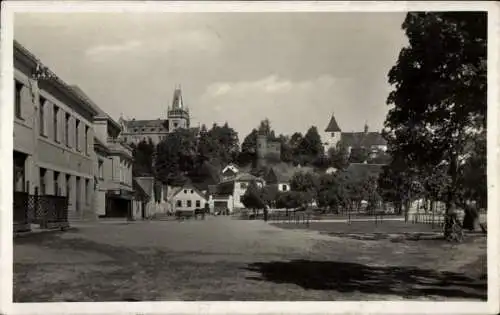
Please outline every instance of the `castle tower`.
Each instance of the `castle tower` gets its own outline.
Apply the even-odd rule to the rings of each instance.
[[[175,89],[173,97],[172,104],[168,109],[167,120],[168,132],[173,131],[178,128],[184,128],[186,129],[190,127],[190,119],[189,112],[185,105],[183,101],[182,92],[180,86]]]
[[[257,145],[256,149],[257,161],[257,165],[261,166],[265,164],[265,159],[267,151],[267,136],[265,135],[261,134],[257,135]]]
[[[336,146],[339,142],[341,139],[341,130],[337,123],[333,113],[332,114],[330,121],[325,130],[325,134],[322,140],[326,151],[327,151],[331,148]]]

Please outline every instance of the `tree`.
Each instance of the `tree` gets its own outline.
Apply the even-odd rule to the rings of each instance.
[[[487,14],[483,12],[409,12],[402,26],[409,40],[409,45],[401,50],[397,63],[389,72],[389,82],[395,88],[389,95],[387,103],[393,107],[388,113],[385,124],[385,133],[391,155],[398,155],[405,158],[407,164],[418,169],[424,169],[430,165],[445,165],[450,182],[446,198],[446,213],[452,212],[459,196],[459,160],[466,152],[466,142],[486,128],[487,69]]]
[[[261,194],[261,192],[255,182],[251,182],[248,187],[245,193],[241,199],[241,200],[243,204],[246,208],[255,210],[256,209],[262,209],[266,206]]]
[[[349,165],[349,153],[347,149],[343,144],[339,143],[338,143],[336,147],[333,147],[328,150],[327,154],[329,161],[330,166],[333,167],[338,170],[342,170],[346,169]]]
[[[301,192],[305,203],[309,203],[316,199],[320,185],[319,179],[317,175],[312,173],[298,172],[293,175],[290,184],[291,190],[297,192]]]
[[[256,158],[256,154],[257,138],[258,133],[257,129],[253,129],[250,134],[247,135],[244,139],[241,147],[241,151],[238,157],[238,164],[242,166],[250,164],[255,162]]]
[[[281,161],[288,163],[293,162],[293,149],[290,143],[290,141],[289,137],[282,135],[281,134],[278,138],[280,143],[281,143]]]
[[[186,182],[187,177],[186,175],[193,170],[196,164],[196,158],[197,154],[195,136],[193,133],[185,129],[177,129],[173,132],[168,134],[164,140],[157,145],[157,152],[155,164],[156,173],[161,181],[170,185],[181,185]]]
[[[318,203],[320,207],[327,208],[333,210],[338,214],[341,210],[341,209],[346,207],[348,202],[345,182],[343,180],[344,177],[339,175],[343,173],[342,172],[334,174],[326,174],[320,177],[320,187],[318,195]]]
[[[314,161],[319,157],[324,154],[324,148],[322,143],[321,138],[316,127],[313,126],[309,128],[301,142],[299,146],[300,150],[300,154],[298,155],[302,155],[307,158],[304,164],[310,164]]]
[[[275,185],[265,185],[261,190],[261,197],[264,202],[270,207],[275,207],[276,205],[276,201],[278,197],[279,192],[277,186]]]
[[[138,143],[137,145],[133,144],[132,147],[132,152],[134,159],[133,165],[132,169],[134,177],[141,176],[153,176],[153,156],[155,153],[155,146],[150,138],[148,142],[144,140]]]
[[[414,184],[417,180],[417,171],[406,164],[404,158],[393,157],[390,164],[386,165],[382,168],[382,172],[379,176],[377,182],[378,192],[384,202],[392,202],[394,205],[397,213],[401,214],[404,206],[405,211],[405,215],[407,215],[411,201],[417,197],[419,197],[419,192]]]
[[[356,148],[352,148],[349,156],[349,160],[347,160],[351,163],[363,163],[368,160],[369,156],[368,151],[366,148],[360,147],[354,147]]]
[[[239,144],[238,135],[234,129],[230,127],[227,122],[223,126],[219,126],[215,124],[213,126],[207,133],[208,142],[210,143],[210,147],[212,151],[213,158],[216,158],[224,165],[232,162],[232,158],[239,152]]]

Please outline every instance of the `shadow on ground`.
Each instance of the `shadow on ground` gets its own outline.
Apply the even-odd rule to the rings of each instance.
[[[348,262],[326,261],[294,260],[287,262],[280,261],[270,262],[258,262],[250,264],[246,269],[260,274],[259,276],[247,277],[248,280],[266,281],[276,283],[287,283],[297,285],[307,290],[331,290],[345,293],[354,292],[359,292],[367,294],[388,295],[397,295],[406,298],[414,298],[426,296],[431,296],[443,298],[462,298],[487,300],[487,280],[478,278],[474,279],[458,273],[442,272],[411,267],[378,267]]]

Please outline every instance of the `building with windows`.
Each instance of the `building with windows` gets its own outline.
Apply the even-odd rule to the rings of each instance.
[[[49,70],[32,54],[19,43],[14,40],[14,150],[13,154],[14,174],[14,190],[31,194],[68,196],[69,221],[96,218],[93,210],[94,188],[94,146],[93,117],[98,113],[90,103],[79,95],[62,80]]]
[[[205,209],[205,206],[208,201],[206,194],[205,194],[196,188],[192,185],[188,184],[180,187],[172,187],[172,192],[170,195],[169,202],[171,206],[171,212],[175,213],[179,211],[182,212],[193,212],[197,209]]]
[[[322,140],[325,150],[326,151],[337,146],[337,144],[342,144],[350,152],[354,149],[366,149],[371,157],[375,156],[380,152],[385,152],[387,149],[387,141],[382,136],[381,132],[370,132],[367,124],[365,124],[364,130],[360,132],[342,132],[333,114],[322,136]]]
[[[309,167],[295,166],[284,163],[280,163],[270,167],[269,171],[265,174],[264,178],[267,185],[275,185],[278,191],[283,192],[291,191],[291,182],[294,175],[300,172],[305,173],[314,173],[314,167]]]
[[[93,106],[97,113],[93,118],[94,140],[94,170],[96,185],[96,194],[94,203],[96,214],[100,217],[126,217],[131,213],[135,213],[133,200],[134,194],[132,176],[132,167],[133,163],[132,148],[127,144],[120,141],[121,126],[106,113],[96,104],[77,86],[72,86],[73,90],[90,104]]]
[[[265,186],[265,181],[261,178],[257,177],[245,172],[239,172],[234,176],[221,181],[218,185],[209,187],[209,203],[212,210],[215,207],[223,207],[222,203],[227,202],[227,209],[231,213],[234,211],[240,210],[245,208],[242,202],[242,198],[251,182],[255,182],[258,188]]]
[[[190,116],[189,109],[184,105],[181,89],[179,88],[175,89],[171,106],[168,107],[167,115],[167,119],[145,120],[135,120],[137,119],[126,120],[121,116],[119,122],[122,128],[122,139],[128,143],[138,143],[142,141],[149,141],[149,138],[155,144],[157,144],[166,138],[167,134],[180,128],[192,130],[195,134],[199,134],[199,128],[190,128]]]

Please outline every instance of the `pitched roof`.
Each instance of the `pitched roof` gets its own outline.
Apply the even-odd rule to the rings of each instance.
[[[148,197],[151,197],[151,195],[150,195],[153,190],[154,178],[152,177],[136,177],[135,179],[134,177],[134,182],[141,187],[141,189],[145,192]]]
[[[280,163],[275,165],[274,165],[270,168],[270,172],[272,171],[276,177],[277,181],[280,182],[286,182],[290,181],[293,176],[297,173],[300,172],[307,173],[314,172],[314,168],[313,167],[301,166],[294,166],[290,164],[284,163]]]
[[[126,127],[130,129],[137,128],[162,128],[166,130],[165,126],[164,125],[165,120],[160,119],[152,120],[139,120],[134,119],[130,120],[125,120],[123,121]]]
[[[332,115],[330,121],[325,130],[325,132],[340,132],[341,130],[337,123],[335,118],[333,114]]]
[[[134,178],[132,184],[133,182],[133,188],[136,195],[142,198],[147,199],[151,198],[151,197],[138,182],[137,179]]]
[[[187,184],[185,185],[176,187],[175,190],[176,188],[175,192],[172,193],[171,198],[175,197],[175,196],[183,190],[192,190],[194,191],[202,197],[206,199],[208,199],[207,198],[206,194],[205,194],[198,189],[192,184]]]
[[[385,145],[388,143],[379,132],[342,132],[341,135],[341,142],[347,146],[358,147],[368,147],[376,145]]]

